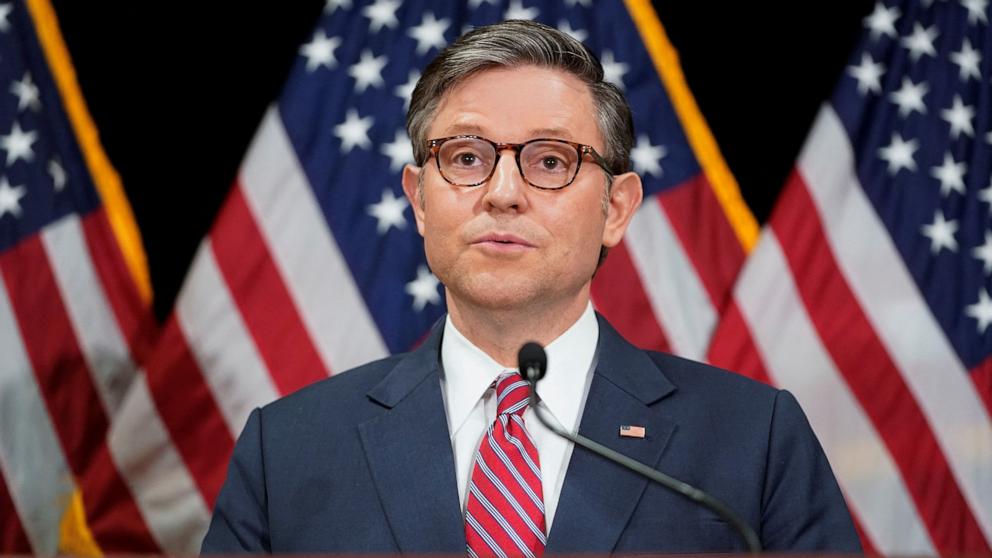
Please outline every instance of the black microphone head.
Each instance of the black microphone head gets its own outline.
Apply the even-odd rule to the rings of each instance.
[[[518,353],[518,365],[520,372],[524,379],[530,382],[536,382],[542,379],[546,373],[547,365],[547,356],[545,350],[539,343],[533,342],[527,342],[521,348]]]

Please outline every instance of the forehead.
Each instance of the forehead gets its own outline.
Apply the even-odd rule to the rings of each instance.
[[[467,78],[448,91],[442,99],[428,131],[429,139],[461,134],[480,135],[499,142],[521,142],[538,137],[554,137],[591,145],[601,150],[603,146],[596,122],[594,105],[589,87],[575,76],[563,71],[532,66],[483,70]]]

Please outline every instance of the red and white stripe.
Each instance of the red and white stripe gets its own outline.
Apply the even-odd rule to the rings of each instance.
[[[119,460],[136,471],[131,480],[153,533],[167,552],[196,553],[209,519],[209,513],[226,473],[227,461],[250,410],[332,373],[387,355],[387,351],[325,221],[275,108],[268,112],[243,165],[242,171],[208,238],[201,245],[176,304],[176,310],[146,363],[146,379],[133,385],[110,438]]]
[[[57,435],[45,407],[44,399],[33,376],[32,368],[21,337],[5,282],[0,276],[0,355],[0,424],[0,472],[6,484],[12,508],[0,507],[0,515],[4,525],[13,531],[8,542],[18,544],[12,547],[5,544],[4,548],[21,552],[32,552],[42,555],[54,555],[57,551],[61,504],[67,500],[75,488]],[[23,547],[24,542],[28,542],[31,546]]]
[[[115,243],[103,208],[83,217],[69,215],[0,254],[0,275],[3,285],[0,336],[4,357],[0,363],[4,412],[12,414],[0,427],[0,461],[8,492],[31,548],[26,550],[49,555],[58,549],[59,521],[73,491],[80,489],[87,522],[99,547],[106,552],[132,550],[154,551],[158,549],[124,476],[111,455],[106,437],[111,422],[137,373],[133,351],[140,348],[149,311],[144,305],[141,316],[135,314],[137,295]]]
[[[745,252],[705,176],[701,175],[645,200],[633,219],[621,245],[614,248],[594,280],[592,294],[597,307],[623,335],[640,347],[667,351],[689,358],[700,359],[704,357],[721,309],[729,297],[731,288],[745,257]]]
[[[387,355],[388,351],[354,282],[343,256],[330,231],[275,106],[267,112],[242,168],[241,183],[244,195],[270,248],[270,253],[318,353],[328,371],[342,371]]]
[[[827,452],[850,505],[869,544],[884,554],[989,553],[992,537],[992,425],[988,408],[924,301],[855,174],[853,149],[835,112],[827,105],[820,114],[767,230],[734,289],[734,304],[719,327],[708,356],[718,365],[741,370],[795,392]]]

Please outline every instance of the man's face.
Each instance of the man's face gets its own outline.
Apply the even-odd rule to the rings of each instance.
[[[430,268],[446,287],[450,304],[508,310],[525,306],[552,306],[578,301],[584,303],[602,244],[610,247],[619,242],[634,207],[620,207],[612,200],[605,212],[603,203],[607,179],[602,169],[586,157],[572,185],[553,192],[532,187],[522,179],[511,149],[501,152],[491,179],[476,187],[450,185],[439,173],[433,157],[422,168],[408,167],[404,174],[404,187],[414,209]],[[517,68],[487,70],[465,80],[443,98],[428,133],[429,140],[463,134],[479,135],[499,143],[521,143],[534,138],[558,138],[593,146],[601,154],[605,146],[596,124],[594,103],[586,85],[568,73],[531,66]],[[640,184],[634,175],[622,175],[619,195],[628,197],[630,176],[636,181],[636,202],[640,201]],[[419,173],[423,173],[422,207],[417,196]]]

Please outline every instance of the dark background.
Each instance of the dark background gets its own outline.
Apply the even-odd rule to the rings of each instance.
[[[54,5],[87,102],[111,161],[120,173],[136,215],[149,259],[157,316],[167,316],[194,253],[234,179],[241,160],[267,105],[276,97],[302,42],[307,41],[325,2],[312,0],[276,3],[216,2],[88,2],[53,0]],[[680,56],[687,81],[752,211],[761,223],[766,219],[820,104],[829,96],[862,29],[862,18],[872,10],[872,0],[829,2],[654,1],[656,10]]]

